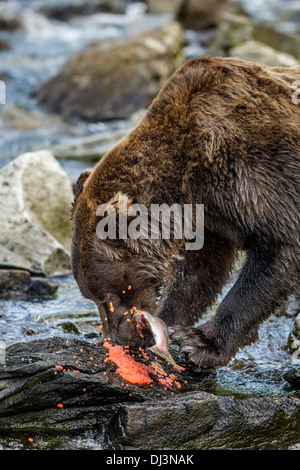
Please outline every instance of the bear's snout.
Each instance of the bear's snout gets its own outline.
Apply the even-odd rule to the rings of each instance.
[[[143,348],[153,342],[153,337],[150,329],[145,326],[145,328],[141,328],[140,324],[137,322],[134,314],[135,310],[122,305],[114,307],[112,302],[106,302],[98,306],[99,313],[102,321],[103,331],[103,338],[109,339],[112,343],[134,347],[141,347]]]

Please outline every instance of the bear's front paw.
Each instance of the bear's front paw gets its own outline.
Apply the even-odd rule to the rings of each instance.
[[[187,352],[191,360],[200,366],[209,367],[223,366],[227,364],[231,358],[233,354],[224,348],[216,345],[216,341],[206,335],[203,328],[174,326],[171,328],[172,332],[170,338],[171,340],[179,345],[182,352]]]

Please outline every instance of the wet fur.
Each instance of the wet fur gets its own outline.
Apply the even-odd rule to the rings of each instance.
[[[299,246],[300,154],[300,105],[292,104],[293,82],[300,79],[300,68],[272,68],[229,58],[207,58],[190,60],[173,75],[149,108],[147,114],[130,134],[107,153],[92,172],[84,172],[77,184],[73,215],[72,263],[74,275],[83,294],[96,302],[106,329],[117,342],[128,342],[133,327],[126,325],[121,316],[122,310],[133,306],[154,313],[175,327],[174,338],[196,363],[207,366],[225,365],[239,348],[256,340],[258,327],[300,284]],[[117,192],[150,208],[150,203],[203,203],[205,207],[205,246],[197,252],[187,251],[173,243],[132,240],[100,241],[96,235],[96,208],[107,201],[116,204]],[[235,284],[219,306],[214,317],[197,329],[193,325],[213,302],[228,279],[239,249],[246,252],[246,262]],[[107,306],[110,298],[115,302],[117,313],[111,314]],[[161,298],[157,306],[156,299],[160,293]],[[179,250],[182,256],[174,256]]]

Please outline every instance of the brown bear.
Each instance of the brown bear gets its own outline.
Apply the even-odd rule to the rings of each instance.
[[[95,301],[98,306],[105,332],[112,340],[122,344],[146,344],[134,332],[135,326],[124,313],[134,306],[156,315],[173,328],[173,338],[196,364],[212,367],[225,365],[240,348],[256,340],[258,327],[300,284],[299,246],[300,242],[300,106],[297,102],[297,82],[300,78],[300,68],[282,68],[263,66],[231,58],[205,57],[188,61],[170,78],[135,129],[103,157],[93,170],[84,172],[76,183],[73,217],[72,261],[73,273],[83,295]],[[120,213],[134,203],[144,204],[148,209],[153,204],[204,204],[204,246],[197,250],[185,250],[186,239],[100,239],[96,232],[99,219],[97,207],[108,202]],[[228,279],[239,250],[245,251],[246,260],[238,278],[209,321],[196,328],[195,323],[213,302]]]

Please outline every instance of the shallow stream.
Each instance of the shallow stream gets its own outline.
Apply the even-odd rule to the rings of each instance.
[[[0,80],[4,81],[6,86],[6,104],[0,106],[0,128],[1,132],[0,149],[0,167],[24,152],[45,148],[51,149],[68,173],[72,181],[76,180],[81,171],[93,164],[104,152],[130,130],[140,115],[139,113],[130,121],[98,122],[88,124],[78,121],[69,124],[51,113],[37,102],[32,93],[42,83],[57,73],[68,59],[91,43],[98,40],[107,41],[128,36],[160,26],[171,18],[169,14],[148,14],[144,3],[136,1],[124,0],[125,9],[123,13],[101,13],[74,17],[65,22],[46,17],[41,10],[64,4],[71,4],[71,0],[58,1],[54,0],[8,0],[0,2],[0,16],[2,11],[7,15],[19,17],[23,23],[23,28],[16,31],[0,31],[0,38],[6,41],[11,48],[6,51],[0,51]],[[279,29],[291,32],[299,31],[300,20],[298,2],[294,0],[255,0],[251,2],[240,0],[245,10],[257,21],[271,22]],[[207,44],[212,34],[212,30],[196,32],[189,30],[184,32],[186,39],[185,52],[187,59],[205,55],[207,50]],[[4,115],[12,111],[25,111],[25,118],[18,128],[10,126]],[[28,124],[30,118],[39,123],[37,127]],[[29,116],[28,122],[26,111]]]
[[[83,156],[85,144],[94,142],[93,150],[102,152],[115,141],[128,132],[136,118],[131,121],[103,122],[88,124],[81,122],[67,123],[50,113],[36,102],[31,93],[39,84],[58,72],[66,60],[93,41],[101,39],[107,41],[160,25],[168,19],[167,15],[147,15],[143,3],[131,3],[124,14],[100,14],[72,19],[65,23],[47,18],[38,12],[41,5],[50,3],[37,0],[9,0],[0,4],[2,8],[21,16],[25,29],[15,32],[2,32],[0,36],[7,41],[12,49],[0,52],[0,79],[6,83],[6,104],[0,106],[0,124],[2,128],[0,146],[0,168],[23,152],[50,147],[58,157],[61,151],[68,155],[68,149],[81,144]],[[284,379],[283,374],[296,366],[295,359],[286,350],[287,339],[293,325],[293,318],[289,316],[273,316],[260,327],[258,342],[241,350],[227,367],[219,368],[213,381],[203,385],[203,389],[219,394],[232,394],[236,396],[270,396],[295,395],[296,393]],[[31,302],[10,300],[0,302],[0,336],[6,345],[52,335],[69,335],[84,338],[88,341],[98,341],[98,313],[95,305],[82,297],[72,276],[52,280],[58,284],[57,296],[52,300]],[[268,22],[286,10],[293,11],[297,2],[283,0],[279,1],[242,1],[245,7],[253,17]],[[43,124],[38,128],[26,130],[10,128],[1,118],[8,110],[15,107],[28,111]],[[197,34],[187,30],[186,34],[187,42],[186,49],[187,57],[206,54],[205,43],[208,32]],[[80,172],[91,165],[95,159],[91,158],[61,158],[60,162],[74,182]],[[280,23],[282,29],[299,30],[299,18]]]
[[[286,347],[289,334],[293,326],[293,316],[277,316],[273,315],[259,328],[259,340],[255,343],[240,350],[228,366],[217,369],[215,376],[199,384],[200,389],[222,395],[247,396],[273,396],[296,395],[297,393],[282,376],[299,364],[299,360],[289,354]],[[66,336],[84,339],[93,342],[99,342],[99,318],[97,309],[94,303],[82,297],[72,276],[61,278],[52,279],[58,286],[56,297],[52,300],[42,301],[21,301],[12,300],[2,301],[0,307],[0,334],[7,346],[15,342],[29,341],[34,339],[52,336]],[[201,321],[206,321],[206,316]],[[223,299],[221,294],[219,300]]]

